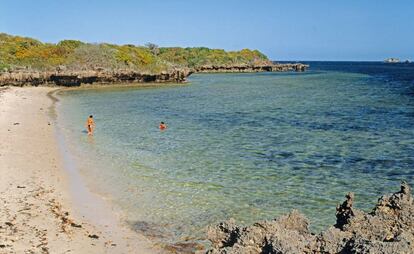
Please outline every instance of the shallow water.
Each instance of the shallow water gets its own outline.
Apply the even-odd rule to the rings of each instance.
[[[381,194],[397,190],[401,179],[414,183],[414,66],[376,63],[311,63],[312,69],[305,73],[209,74],[192,75],[188,85],[145,88],[122,88],[66,91],[60,95],[58,121],[70,152],[81,161],[81,172],[96,191],[109,197],[126,212],[128,222],[137,230],[169,242],[202,239],[206,225],[232,217],[245,224],[261,219],[270,219],[297,208],[310,219],[313,231],[319,230],[335,223],[335,207],[349,190],[356,193],[356,207],[369,210]],[[85,118],[90,114],[94,115],[97,126],[96,135],[90,139],[84,132]],[[169,128],[162,132],[157,128],[160,121],[166,122]]]

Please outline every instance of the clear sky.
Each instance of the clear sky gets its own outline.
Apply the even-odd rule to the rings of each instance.
[[[77,39],[89,42],[108,42],[120,44],[137,44],[142,45],[150,41],[161,46],[202,46],[232,50],[247,48],[258,49],[274,60],[382,60],[388,57],[396,57],[414,60],[414,0],[297,0],[293,1],[281,0],[157,0],[38,0],[0,0],[0,32],[32,37],[48,42],[57,42],[63,39]]]

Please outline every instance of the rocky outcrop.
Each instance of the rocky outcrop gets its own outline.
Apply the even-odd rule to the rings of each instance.
[[[273,72],[296,71],[305,71],[309,65],[299,64],[281,64],[259,65],[243,65],[221,66],[203,66],[192,69],[184,68],[161,72],[157,74],[148,74],[130,70],[106,70],[99,68],[95,70],[79,71],[68,71],[64,66],[60,66],[54,71],[34,71],[23,69],[15,71],[0,73],[0,86],[12,85],[13,86],[22,86],[29,85],[36,86],[40,85],[61,86],[79,86],[82,84],[99,84],[122,83],[181,83],[186,81],[188,76],[195,72],[198,73],[230,72]]]
[[[275,63],[277,64],[259,65],[207,65],[201,66],[194,68],[194,71],[198,73],[227,73],[248,72],[275,72],[296,71],[301,72],[306,70],[309,66],[304,64],[298,63],[293,63],[281,64]]]
[[[307,253],[319,254],[340,253],[344,254],[349,253],[382,253],[386,254],[401,253],[407,254],[414,253],[414,204],[410,188],[407,183],[403,181],[400,191],[388,196],[381,197],[372,212],[366,213],[353,208],[354,195],[350,193],[346,196],[346,200],[338,206],[336,216],[337,220],[336,224],[318,235],[312,234],[309,230],[308,220],[298,212],[294,211],[287,215],[271,221],[262,221],[247,227],[238,227],[233,219],[208,228],[207,234],[213,248],[206,252],[210,254],[275,253],[279,254],[288,253]]]
[[[275,72],[294,71],[301,72],[306,71],[309,67],[310,66],[305,64],[299,63],[295,63],[277,64],[277,63],[272,65],[272,71]]]
[[[29,71],[7,72],[0,74],[0,86],[10,85],[15,86],[20,86],[31,85],[35,86],[39,85],[62,86],[79,86],[82,84],[97,84],[120,83],[146,83],[150,82],[157,83],[164,83],[171,82],[178,83],[185,82],[187,77],[193,72],[188,69],[177,69],[167,72],[167,71],[156,74],[147,74],[134,71],[126,70],[109,71],[103,70],[79,71],[68,71],[60,69],[53,72],[47,72]]]

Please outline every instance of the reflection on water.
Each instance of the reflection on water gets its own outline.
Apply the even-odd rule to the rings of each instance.
[[[89,144],[90,145],[93,147],[95,144],[94,136],[92,135],[87,135],[87,141]]]
[[[402,178],[414,185],[414,127],[414,98],[407,92],[412,90],[414,77],[409,80],[406,70],[377,64],[354,65],[346,63],[336,67],[336,72],[319,70],[305,73],[214,74],[191,76],[191,85],[178,87],[164,87],[149,89],[128,89],[69,91],[61,95],[59,121],[74,154],[86,165],[81,170],[98,192],[108,195],[128,213],[127,220],[138,230],[151,232],[167,241],[201,238],[206,225],[231,217],[245,223],[277,216],[298,208],[310,218],[314,231],[334,223],[336,206],[350,190],[356,192],[356,206],[364,209],[371,208],[379,195],[396,190]],[[84,118],[92,112],[99,129],[93,137],[79,135]],[[161,133],[157,127],[161,120],[168,124],[168,130]],[[342,72],[349,67],[353,72]]]

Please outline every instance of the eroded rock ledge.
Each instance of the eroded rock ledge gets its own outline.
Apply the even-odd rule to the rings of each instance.
[[[125,70],[111,71],[102,70],[80,71],[51,71],[47,72],[29,71],[8,72],[0,74],[0,86],[5,85],[20,86],[29,85],[38,86],[36,85],[78,86],[82,84],[97,84],[120,83],[145,83],[149,82],[160,83],[173,82],[178,83],[185,82],[187,77],[192,73],[190,69],[177,69],[169,72],[162,72],[158,74],[145,74],[134,71]]]
[[[195,72],[205,73],[210,72],[264,72],[271,71],[275,72],[288,71],[305,71],[308,66],[301,64],[275,64],[271,65],[243,65],[221,66],[203,66],[193,69],[186,68],[176,69],[169,71],[164,71],[157,74],[147,74],[129,70],[120,70],[112,71],[100,69],[83,71],[70,71],[59,69],[55,71],[43,71],[45,72],[26,70],[26,69],[10,72],[0,73],[0,86],[10,85],[15,86],[22,86],[29,85],[36,86],[40,85],[61,86],[79,86],[82,84],[100,84],[123,83],[181,83],[186,81],[188,76]]]
[[[350,193],[346,195],[346,199],[342,204],[338,205],[336,215],[337,220],[336,224],[325,231],[317,235],[311,233],[308,228],[309,224],[307,219],[296,210],[287,215],[270,221],[261,221],[247,227],[238,227],[233,219],[208,228],[208,237],[214,247],[206,253],[213,254],[280,253],[307,253],[319,254],[340,253],[382,253],[386,254],[401,253],[414,253],[414,205],[410,187],[404,181],[399,192],[381,197],[372,211],[368,213],[353,208],[354,195]]]
[[[229,65],[231,66],[223,65],[207,65],[198,67],[194,69],[195,72],[200,73],[208,73],[221,72],[219,73],[227,72],[231,73],[238,72],[275,72],[296,71],[301,72],[306,70],[309,66],[304,64],[298,63],[291,63],[281,64],[275,63],[277,64],[263,65]]]

